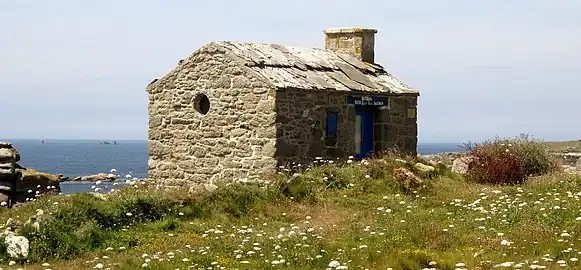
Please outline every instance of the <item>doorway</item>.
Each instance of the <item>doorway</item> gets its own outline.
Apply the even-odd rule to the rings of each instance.
[[[373,106],[355,106],[356,113],[355,122],[355,155],[358,159],[367,157],[369,155],[373,152],[373,129],[374,115],[375,111]]]

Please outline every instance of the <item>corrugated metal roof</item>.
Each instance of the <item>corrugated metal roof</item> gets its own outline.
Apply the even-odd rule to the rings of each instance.
[[[385,70],[382,66],[363,62],[350,55],[335,52],[323,49],[297,47],[273,44],[263,44],[226,41],[213,43],[226,48],[253,70],[262,75],[277,87],[285,88],[287,87],[318,90],[359,91],[387,93],[418,93],[418,91],[412,88]]]

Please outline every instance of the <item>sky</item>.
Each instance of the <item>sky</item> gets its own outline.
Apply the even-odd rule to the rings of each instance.
[[[66,1],[0,0],[0,138],[103,139],[147,139],[147,100],[146,85],[155,78],[161,77],[175,67],[178,61],[210,41],[231,40],[313,47],[324,47],[323,29],[337,27],[366,27],[378,29],[375,43],[376,61],[402,80],[420,91],[418,114],[419,142],[462,142],[484,140],[495,136],[512,137],[527,133],[544,140],[581,140],[581,21],[581,0],[498,0],[476,1],[454,0],[365,0],[349,1],[341,0],[247,1],[132,0]]]

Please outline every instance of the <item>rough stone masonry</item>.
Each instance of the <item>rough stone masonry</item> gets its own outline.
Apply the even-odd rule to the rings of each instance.
[[[169,185],[182,185],[188,183],[201,183],[223,179],[239,178],[266,173],[276,169],[277,162],[274,156],[276,139],[274,89],[262,81],[254,77],[237,62],[226,56],[226,51],[216,45],[208,45],[196,52],[168,75],[149,86],[149,178],[162,179]],[[206,96],[212,105],[205,116],[196,109],[197,99]]]
[[[378,152],[396,148],[415,155],[417,143],[417,119],[416,112],[418,91],[406,85],[374,62],[373,46],[375,30],[357,29],[327,30],[326,49],[306,48],[269,44],[230,42],[210,42],[179,63],[176,68],[163,77],[150,83],[147,88],[149,96],[149,178],[164,180],[167,185],[177,186],[235,180],[243,178],[256,179],[276,171],[279,166],[316,157],[331,158],[346,158],[355,152],[355,106],[347,103],[347,98],[353,96],[388,97],[389,103],[376,108],[373,124],[373,151]],[[331,138],[325,136],[326,118],[330,111],[338,114],[337,137]]]

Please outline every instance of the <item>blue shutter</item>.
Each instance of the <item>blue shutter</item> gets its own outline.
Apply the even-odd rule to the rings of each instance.
[[[338,113],[332,112],[328,112],[327,115],[326,135],[326,137],[330,137],[333,138],[337,137],[337,127],[338,117]]]

